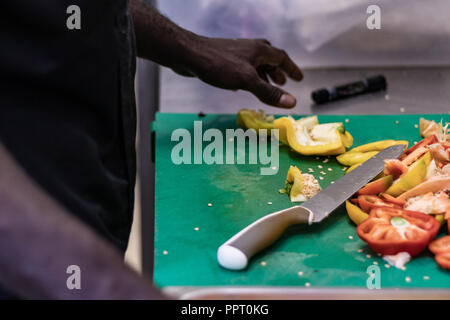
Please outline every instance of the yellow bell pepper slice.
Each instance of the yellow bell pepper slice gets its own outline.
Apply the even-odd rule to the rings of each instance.
[[[303,188],[303,180],[301,174],[302,174],[300,170],[296,167],[294,166],[290,166],[287,177],[286,181],[289,183],[292,183],[292,187],[290,192],[289,194],[291,201],[295,200],[298,196],[302,194]],[[302,199],[300,199],[300,201],[305,201]]]
[[[280,190],[280,193],[287,193],[289,196],[291,201],[294,201],[298,196],[302,194],[303,188],[303,183],[302,174],[300,170],[296,167],[294,166],[290,166],[286,179],[285,184],[285,188]],[[307,199],[302,199],[299,201],[304,201]]]
[[[398,145],[402,144],[405,145],[405,150],[408,146],[408,141],[396,140],[382,140],[362,145],[349,150],[343,154],[337,157],[338,162],[339,162],[343,165],[351,167],[345,172],[347,173],[351,172],[364,162],[366,161],[380,151],[393,145]]]
[[[351,134],[347,131],[345,131],[345,134],[341,135],[342,141],[344,145],[345,148],[350,148],[353,144],[353,138]]]
[[[280,118],[274,121],[274,128],[279,130],[279,140],[285,144],[289,145],[293,150],[303,155],[337,155],[345,152],[346,146],[350,146],[353,142],[353,138],[350,133],[346,131],[342,123],[336,123],[318,124],[317,117],[314,116],[301,119],[297,121],[290,117],[286,117]]]
[[[419,184],[425,179],[427,172],[427,168],[431,160],[431,155],[429,151],[427,153],[411,165],[407,173],[406,173],[395,182],[391,186],[386,192],[388,194],[392,196],[397,197],[403,193],[413,188]]]
[[[351,166],[346,170],[346,174],[352,171],[358,167],[367,160],[378,152],[384,150],[384,149],[393,145],[398,145],[402,144],[405,145],[405,149],[408,148],[408,141],[396,140],[383,140],[370,143],[356,147],[339,156],[337,160],[344,165]],[[376,177],[381,177],[385,174],[381,173]]]
[[[290,166],[286,179],[284,189],[279,190],[280,193],[288,193],[291,202],[302,202],[307,200],[322,190],[318,182],[314,178],[314,177],[308,174],[302,174],[298,168],[294,166]]]
[[[267,116],[263,110],[255,111],[256,110],[241,109],[238,114],[237,124],[242,127],[246,129],[255,129],[259,134],[259,129],[267,129],[269,135],[272,128],[273,130],[273,126],[274,116]]]
[[[378,153],[380,151],[372,151],[368,152],[347,152],[340,155],[336,158],[339,163],[345,166],[352,166],[363,163]]]
[[[405,146],[405,151],[408,147],[408,141],[384,140],[380,141],[378,141],[362,145],[354,148],[346,152],[352,153],[353,152],[364,152],[377,151],[381,151],[391,146],[396,145],[404,144]]]
[[[369,215],[358,207],[349,201],[347,199],[346,204],[346,208],[349,218],[357,225],[358,225],[364,221],[369,217]]]

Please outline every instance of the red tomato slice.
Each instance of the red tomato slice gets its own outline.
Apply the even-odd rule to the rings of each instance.
[[[367,184],[357,192],[357,195],[376,195],[385,191],[392,185],[393,181],[393,177],[389,175],[390,176],[383,177]]]
[[[417,143],[407,150],[405,152],[406,156],[407,155],[413,152],[417,149],[431,144],[439,142],[436,136],[436,135],[432,135],[425,138]]]
[[[358,204],[362,210],[366,212],[366,213],[370,213],[371,210],[376,207],[397,207],[396,205],[383,201],[380,197],[373,195],[360,195],[358,198]]]
[[[398,199],[390,195],[385,193],[381,193],[380,196],[382,199],[388,202],[399,206],[402,207],[406,204],[406,200],[402,199]]]
[[[442,253],[435,256],[435,259],[438,264],[443,268],[447,270],[450,270],[450,252],[446,252],[448,253]]]
[[[415,256],[424,250],[428,244],[437,234],[441,224],[431,216],[420,212],[409,211],[397,208],[383,207],[374,207],[370,213],[369,217],[357,227],[357,233],[360,238],[367,243],[374,251],[383,255],[394,255],[400,252],[408,252],[411,256]]]
[[[430,251],[437,255],[437,254],[446,253],[450,253],[450,234],[449,236],[445,236],[431,242],[429,246]]]

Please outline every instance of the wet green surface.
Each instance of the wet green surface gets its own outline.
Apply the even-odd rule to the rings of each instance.
[[[218,265],[216,257],[217,248],[237,232],[262,216],[292,206],[286,194],[279,194],[278,190],[283,187],[286,174],[290,165],[295,165],[306,173],[313,167],[315,177],[323,176],[325,180],[319,180],[323,189],[345,173],[332,156],[327,163],[323,163],[324,157],[303,157],[291,152],[288,147],[280,147],[279,173],[271,176],[260,176],[260,168],[268,165],[175,165],[171,159],[172,148],[179,142],[171,142],[171,135],[174,129],[185,128],[193,134],[194,121],[203,121],[203,132],[209,128],[217,128],[223,131],[237,128],[235,115],[209,115],[201,118],[193,114],[169,114],[159,113],[156,119],[156,186],[155,283],[159,286],[304,286],[307,282],[313,287],[366,287],[367,267],[376,264],[380,267],[381,287],[413,288],[417,287],[450,288],[450,273],[439,268],[429,252],[423,253],[408,264],[405,271],[385,266],[386,262],[376,255],[357,236],[355,227],[349,220],[343,207],[337,210],[327,219],[320,224],[309,226],[304,225],[291,228],[278,242],[254,257],[247,269],[242,271],[228,271]],[[418,125],[420,115],[394,115],[390,116],[319,116],[319,122],[343,122],[354,138],[354,146],[384,139],[409,140],[410,144],[420,140]],[[427,119],[450,121],[450,115],[425,115]],[[203,148],[210,143],[204,141]]]

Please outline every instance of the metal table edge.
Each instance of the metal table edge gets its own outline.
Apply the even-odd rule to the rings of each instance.
[[[286,287],[185,287],[173,286],[163,288],[162,291],[169,296],[176,299],[185,300],[450,300],[450,289],[376,289],[346,288],[308,288]]]

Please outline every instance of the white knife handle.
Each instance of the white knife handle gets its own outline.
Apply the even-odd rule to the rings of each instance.
[[[240,270],[246,267],[251,257],[258,252],[275,242],[289,226],[301,223],[310,223],[312,214],[308,209],[297,205],[294,210],[291,208],[273,213],[258,220],[245,228],[219,247],[217,254],[218,261],[221,266],[227,269],[234,270]]]

